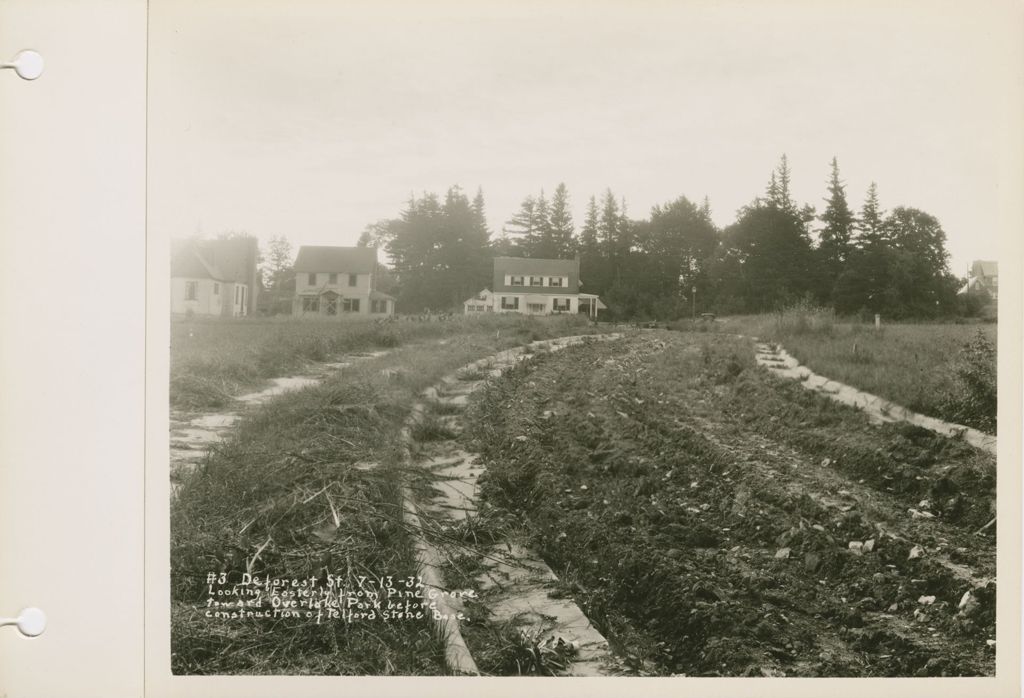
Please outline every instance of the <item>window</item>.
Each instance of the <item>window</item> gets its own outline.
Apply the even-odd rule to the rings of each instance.
[[[325,298],[325,314],[333,316],[337,314],[337,297],[332,295]]]
[[[562,312],[570,310],[570,298],[553,298],[553,310],[557,312]]]
[[[213,294],[215,295],[219,295],[220,284],[216,282],[214,282],[213,287]]]
[[[186,281],[185,292],[185,299],[192,301],[197,300],[197,281]]]
[[[563,287],[563,277],[549,277],[549,286],[554,287]]]
[[[358,313],[360,310],[360,299],[345,298],[343,301],[343,312],[349,312]]]
[[[304,312],[319,312],[319,298],[311,296],[306,296],[308,297],[303,297],[303,306],[302,308]]]
[[[310,273],[309,272],[307,281],[309,286],[315,286],[317,282],[316,275],[316,273]]]
[[[530,286],[543,286],[543,277],[539,276],[530,276]]]
[[[387,300],[371,300],[371,313],[387,313]]]
[[[534,313],[543,313],[545,309],[544,304],[540,303],[529,303],[528,308],[529,312]]]
[[[518,310],[519,306],[519,297],[504,297],[503,295],[501,302],[501,308],[504,310]]]
[[[358,274],[348,274],[348,287],[356,287],[358,283]]]
[[[336,284],[338,280],[338,274],[336,273],[330,273],[329,276],[329,283],[332,284]]]
[[[509,285],[512,286],[524,286],[524,276],[516,276],[512,275],[514,276],[510,276],[510,280]]]
[[[237,304],[240,302],[240,293],[241,287],[236,285],[234,288],[235,289],[234,298],[234,303]]]

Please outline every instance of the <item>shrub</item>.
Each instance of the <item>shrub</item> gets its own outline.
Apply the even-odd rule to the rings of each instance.
[[[945,411],[948,417],[954,421],[991,433],[996,432],[997,394],[998,390],[996,348],[982,331],[978,332],[962,350],[956,364],[957,389],[949,393],[945,400]]]
[[[779,335],[808,334],[819,334],[832,335],[835,323],[835,313],[834,309],[817,306],[809,300],[805,299],[787,307],[775,316],[774,328]]]

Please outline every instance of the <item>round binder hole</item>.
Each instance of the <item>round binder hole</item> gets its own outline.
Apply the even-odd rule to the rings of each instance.
[[[37,52],[33,50],[22,50],[16,54],[13,60],[9,63],[4,64],[0,67],[7,68],[13,68],[16,74],[24,80],[35,80],[42,74],[44,67],[43,57]]]
[[[45,613],[40,609],[31,607],[22,610],[19,614],[16,625],[20,633],[27,637],[36,637],[43,633],[46,627],[46,618]]]

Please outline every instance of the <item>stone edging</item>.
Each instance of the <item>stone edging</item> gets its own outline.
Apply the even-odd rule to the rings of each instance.
[[[414,465],[411,449],[412,440],[411,429],[425,414],[427,402],[437,399],[438,391],[459,381],[458,375],[464,371],[491,368],[489,377],[498,377],[509,368],[533,355],[525,352],[523,347],[515,347],[470,363],[445,376],[436,384],[423,392],[424,401],[415,403],[401,433],[403,466]],[[479,670],[464,640],[456,614],[457,610],[448,602],[446,594],[438,594],[434,602],[443,618],[434,621],[436,629],[444,643],[446,664],[455,675],[479,675]],[[426,588],[444,591],[446,587],[439,571],[442,556],[430,542],[421,536],[415,539],[418,573]],[[535,350],[555,351],[586,341],[607,341],[623,337],[619,332],[599,335],[578,335],[531,342],[528,346]],[[414,496],[408,487],[403,487],[403,514],[406,524],[413,530],[422,530]],[[540,563],[550,575],[554,576],[544,563]],[[591,628],[604,644],[606,640]]]
[[[952,423],[917,413],[882,398],[817,374],[788,353],[780,345],[762,342],[755,340],[755,357],[758,365],[766,367],[775,375],[800,381],[803,387],[826,395],[836,401],[859,408],[877,422],[906,422],[951,438],[962,439],[977,448],[996,455],[997,437],[966,426]]]

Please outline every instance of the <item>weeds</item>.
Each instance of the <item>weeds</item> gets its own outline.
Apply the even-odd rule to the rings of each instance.
[[[412,438],[419,442],[425,442],[449,440],[457,437],[457,433],[452,430],[445,422],[432,415],[423,415],[411,428],[411,434]]]

